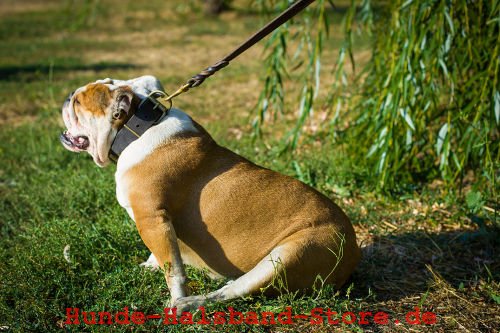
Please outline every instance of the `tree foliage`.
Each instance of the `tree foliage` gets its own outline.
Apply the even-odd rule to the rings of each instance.
[[[329,108],[328,124],[336,124],[340,116],[350,120],[348,139],[359,143],[353,153],[366,162],[377,177],[377,184],[383,188],[393,188],[401,181],[429,181],[441,177],[450,188],[456,188],[468,170],[474,170],[476,179],[481,179],[495,195],[499,171],[500,84],[499,79],[500,55],[500,1],[433,0],[380,2],[367,0],[352,1],[343,18],[344,38],[334,68],[327,68],[335,77],[334,83],[329,87],[320,87],[321,58],[323,41],[328,37],[330,2],[319,0],[303,15],[274,33],[267,43],[266,73],[265,84],[260,97],[255,126],[258,130],[269,112],[286,113],[283,104],[285,91],[283,81],[292,62],[298,71],[302,85],[295,127],[286,139],[292,149],[314,106]],[[352,44],[354,28],[371,35],[371,59],[354,80],[346,80],[346,59],[350,59],[354,66]],[[265,1],[256,1],[266,12],[271,8],[284,8],[290,4],[287,0]],[[316,99],[319,89],[328,89],[328,97],[325,102]],[[287,47],[290,40],[299,42],[299,46],[291,55]],[[335,125],[329,132],[335,134]]]

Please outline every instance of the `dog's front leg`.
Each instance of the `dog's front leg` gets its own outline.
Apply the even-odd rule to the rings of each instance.
[[[166,281],[170,291],[172,304],[178,299],[186,296],[185,284],[186,280],[186,276],[182,261],[175,231],[169,214],[165,211],[160,211],[153,214],[137,215],[135,217],[136,224],[141,237],[144,242],[156,258],[160,266],[164,268]]]

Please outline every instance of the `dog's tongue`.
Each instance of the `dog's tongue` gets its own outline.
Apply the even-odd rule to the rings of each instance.
[[[75,138],[74,137],[74,141],[77,143],[75,144],[82,145],[88,140],[85,138],[80,136]]]

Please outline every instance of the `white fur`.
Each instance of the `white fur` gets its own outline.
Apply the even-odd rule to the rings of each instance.
[[[286,245],[282,246],[278,246],[272,250],[270,254],[263,259],[253,268],[248,272],[217,290],[205,295],[188,296],[180,298],[173,302],[172,306],[177,308],[178,313],[194,309],[208,301],[224,301],[244,296],[257,291],[266,285],[262,284],[266,281],[272,281],[272,277],[284,270],[283,258],[286,254]]]
[[[156,258],[153,253],[151,253],[147,261],[140,264],[140,266],[147,268],[151,270],[156,270],[160,268],[160,266]]]
[[[160,90],[163,91],[163,88],[159,80],[153,76],[149,75],[145,75],[140,77],[128,80],[119,80],[107,78],[102,80],[98,80],[94,83],[99,83],[107,85],[111,91],[112,91],[122,86],[127,86],[131,87],[135,94],[142,99],[146,98],[150,93],[156,90]]]
[[[189,132],[197,132],[191,118],[183,112],[177,109],[171,109],[168,114],[158,125],[154,126],[148,130],[139,138],[128,146],[122,153],[117,162],[117,169],[115,174],[117,199],[120,205],[126,209],[130,217],[134,220],[134,215],[128,197],[127,184],[125,174],[131,168],[142,161],[160,145],[166,142],[170,139],[179,134]]]

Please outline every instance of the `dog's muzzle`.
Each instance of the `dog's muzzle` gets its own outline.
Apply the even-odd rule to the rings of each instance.
[[[77,136],[75,137],[66,131],[60,135],[60,140],[63,145],[66,148],[73,151],[83,151],[87,149],[89,145],[89,140],[87,136]]]

